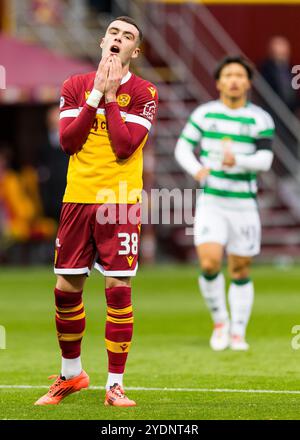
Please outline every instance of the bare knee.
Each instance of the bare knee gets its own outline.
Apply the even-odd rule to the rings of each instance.
[[[208,275],[213,275],[219,272],[221,269],[223,254],[223,248],[220,244],[214,243],[207,243],[201,245],[197,247],[197,252],[202,272]]]
[[[208,275],[212,275],[215,274],[221,270],[221,261],[213,257],[207,256],[201,258],[200,263],[203,274],[204,273]]]
[[[77,292],[83,290],[83,287],[86,279],[86,275],[58,275],[57,278],[56,288],[63,291],[68,292]]]
[[[106,288],[110,288],[122,286],[130,287],[131,285],[131,278],[129,277],[105,277],[105,286]]]
[[[250,268],[252,259],[249,257],[239,257],[230,255],[228,260],[229,272],[231,279],[235,280],[246,279],[244,278],[249,278],[250,274]]]

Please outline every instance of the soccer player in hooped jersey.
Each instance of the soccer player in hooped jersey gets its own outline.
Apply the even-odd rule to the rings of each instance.
[[[202,182],[203,190],[197,202],[194,226],[194,240],[202,272],[198,284],[212,316],[214,328],[209,344],[214,351],[223,350],[229,347],[234,350],[247,350],[249,346],[245,338],[247,325],[250,317],[254,295],[254,288],[250,276],[250,266],[252,258],[260,252],[261,225],[256,200],[256,173],[270,170],[273,158],[271,149],[274,132],[274,124],[270,115],[261,108],[247,101],[247,93],[250,88],[253,71],[251,66],[243,57],[228,57],[221,61],[215,72],[216,85],[220,93],[219,100],[209,102],[198,107],[194,110],[184,128],[175,149],[175,157],[181,166],[198,181]],[[224,249],[227,253],[229,274],[231,279],[229,290],[230,320],[226,305],[225,284],[221,269]],[[193,150],[200,144],[201,148],[199,161],[195,156]]]
[[[135,406],[135,402],[125,395],[123,387],[123,373],[132,338],[133,326],[133,316],[130,278],[136,275],[140,229],[140,198],[142,187],[142,151],[155,117],[158,97],[156,89],[152,84],[129,72],[130,61],[138,57],[142,33],[135,21],[128,17],[119,17],[110,23],[101,42],[102,57],[96,72],[71,77],[65,81],[62,88],[60,122],[60,139],[63,150],[70,155],[67,183],[56,241],[55,268],[57,279],[55,293],[57,334],[62,356],[61,372],[46,394],[37,401],[36,405],[58,404],[65,396],[89,386],[89,377],[82,368],[80,353],[85,326],[85,315],[82,297],[85,281],[93,265],[105,276],[105,291],[107,306],[105,341],[108,357],[108,376],[104,404],[121,407]],[[109,221],[101,221],[112,206],[115,219],[108,215]]]

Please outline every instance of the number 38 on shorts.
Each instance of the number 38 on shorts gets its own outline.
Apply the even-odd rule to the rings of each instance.
[[[117,216],[114,222],[102,224],[97,221],[97,211],[100,205],[94,205],[74,204],[68,203],[63,206],[61,218],[61,223],[57,235],[57,240],[55,264],[55,274],[89,274],[93,265],[98,270],[105,276],[118,277],[126,277],[135,276],[137,271],[138,266],[137,262],[138,258],[140,233],[140,205],[132,205],[136,213],[135,218],[136,222],[131,222],[129,217],[121,220],[120,211],[118,205],[116,211]],[[81,237],[79,241],[77,237]]]

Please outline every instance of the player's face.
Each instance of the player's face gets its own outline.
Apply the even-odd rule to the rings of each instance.
[[[246,69],[241,65],[237,63],[232,63],[225,66],[221,71],[220,77],[217,83],[217,89],[225,96],[230,99],[238,99],[244,97],[247,93],[251,86]]]
[[[112,54],[114,54],[120,58],[123,66],[129,63],[131,59],[135,58],[139,55],[140,49],[138,48],[139,40],[139,33],[136,27],[128,23],[118,20],[116,20],[110,24],[103,39],[102,40],[100,46],[102,49],[102,56],[106,56]]]

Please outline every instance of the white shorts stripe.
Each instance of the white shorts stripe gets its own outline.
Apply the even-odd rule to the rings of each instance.
[[[89,277],[90,273],[90,269],[87,267],[83,267],[85,268],[54,268],[54,273],[60,275],[72,275],[87,274]]]
[[[125,277],[131,277],[135,276],[138,268],[138,264],[136,264],[136,266],[134,270],[115,271],[106,271],[99,263],[95,263],[94,265],[95,269],[99,271],[102,275],[106,276],[110,276],[112,277],[116,276]]]
[[[67,109],[69,110],[65,110],[60,113],[60,119],[67,117],[77,117],[79,115],[80,111],[79,109]]]

